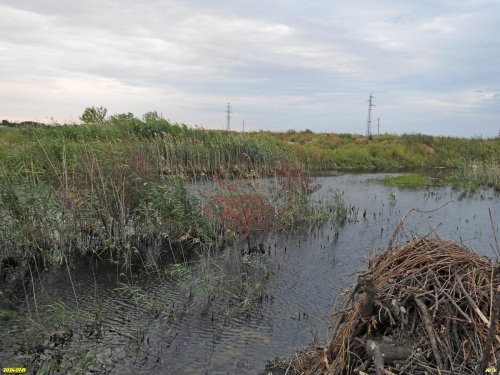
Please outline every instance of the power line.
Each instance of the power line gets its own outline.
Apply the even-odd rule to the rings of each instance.
[[[374,98],[371,92],[370,95],[368,102],[369,103],[368,110],[368,115],[367,124],[366,135],[369,136],[371,135],[371,121],[372,107],[376,105],[373,104],[373,100]]]

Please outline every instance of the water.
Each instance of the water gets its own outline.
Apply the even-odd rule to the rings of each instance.
[[[229,315],[225,318],[209,313],[218,307],[213,305],[205,315],[196,307],[185,313],[191,305],[183,291],[172,281],[153,282],[147,277],[141,287],[151,299],[158,300],[168,293],[170,313],[145,313],[143,307],[131,303],[131,299],[117,293],[120,269],[102,267],[89,273],[88,266],[74,269],[71,273],[76,292],[71,287],[66,272],[53,273],[43,282],[45,290],[53,290],[70,305],[75,305],[74,293],[78,296],[79,308],[89,308],[97,300],[103,302],[104,317],[103,328],[99,338],[90,343],[97,353],[104,348],[118,348],[112,359],[100,359],[113,364],[113,374],[145,374],[153,372],[163,374],[255,374],[263,371],[267,360],[276,356],[291,355],[297,348],[313,343],[327,341],[329,316],[334,298],[351,284],[372,253],[387,246],[388,239],[404,214],[413,209],[428,212],[412,212],[405,221],[405,237],[398,239],[403,242],[411,233],[425,234],[432,230],[442,238],[458,241],[486,256],[495,257],[493,236],[488,210],[492,211],[494,224],[500,223],[500,197],[491,190],[472,196],[464,196],[448,188],[402,189],[383,186],[378,181],[385,173],[319,177],[322,187],[312,198],[324,203],[332,199],[335,192],[339,192],[347,204],[351,219],[340,228],[327,223],[309,230],[303,230],[277,235],[269,239],[271,250],[263,256],[271,272],[265,285],[263,301],[250,309],[248,314]]]

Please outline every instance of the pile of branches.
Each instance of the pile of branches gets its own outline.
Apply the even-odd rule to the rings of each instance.
[[[325,347],[311,347],[300,351],[291,359],[276,359],[268,364],[270,369],[282,368],[289,374],[375,374],[379,375],[408,374],[475,374],[493,371],[493,367],[500,369],[500,327],[498,320],[500,301],[500,266],[498,262],[478,255],[458,244],[432,237],[415,239],[405,245],[390,247],[370,260],[367,271],[359,276],[357,284],[337,299],[331,321],[331,338]]]

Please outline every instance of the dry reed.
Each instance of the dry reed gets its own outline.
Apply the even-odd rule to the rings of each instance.
[[[488,366],[497,366],[500,358],[500,327],[498,323],[500,271],[499,263],[478,255],[459,244],[432,237],[418,237],[407,244],[389,248],[369,260],[367,271],[359,277],[357,285],[340,296],[336,301],[331,323],[331,338],[325,347],[304,349],[291,359],[278,359],[269,364],[269,368],[281,368],[292,374],[468,374],[483,373]]]

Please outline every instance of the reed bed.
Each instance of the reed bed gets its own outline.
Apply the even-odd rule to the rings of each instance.
[[[116,260],[128,266],[136,253],[158,252],[166,246],[173,255],[173,247],[203,243],[209,245],[216,236],[216,228],[204,218],[199,202],[187,193],[185,183],[191,179],[216,176],[226,178],[272,175],[277,166],[276,157],[291,158],[272,141],[248,139],[227,133],[193,129],[153,116],[142,121],[130,115],[113,117],[105,124],[77,126],[73,125],[46,127],[1,129],[0,152],[0,260],[13,259],[17,264],[26,259],[41,259],[49,263],[63,263],[70,255],[91,253],[105,259]]]
[[[337,298],[331,322],[331,338],[326,346],[306,348],[300,351],[292,359],[276,359],[269,364],[270,368],[282,368],[290,374],[439,374],[481,374],[490,366],[497,366],[500,355],[500,326],[498,322],[499,306],[500,268],[499,263],[478,255],[459,244],[442,240],[436,237],[420,237],[404,245],[390,247],[370,260],[366,272],[359,276],[357,285]]]
[[[484,187],[488,187],[500,191],[500,160],[493,158],[492,160],[482,161],[471,161],[458,163],[455,167],[450,179],[450,181],[454,187],[467,191],[475,191]]]

